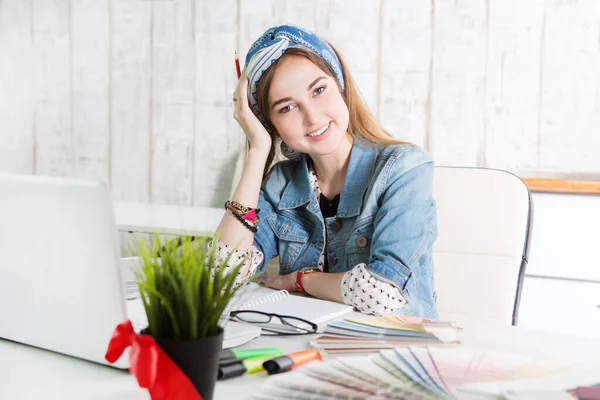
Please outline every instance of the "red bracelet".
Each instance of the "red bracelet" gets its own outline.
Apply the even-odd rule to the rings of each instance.
[[[303,286],[303,279],[305,274],[311,274],[309,273],[319,272],[319,270],[317,269],[310,269],[306,270],[299,270],[296,277],[295,286],[299,293],[306,293]]]

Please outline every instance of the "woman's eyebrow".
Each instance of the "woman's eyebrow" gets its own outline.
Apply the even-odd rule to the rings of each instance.
[[[320,77],[319,77],[313,81],[313,82],[308,85],[307,90],[307,91],[312,89],[311,88],[315,85],[316,85],[316,83],[323,79],[326,79],[326,77],[322,76]]]
[[[273,109],[279,104],[292,100],[292,98],[290,97],[287,97],[283,98],[274,102],[271,108],[271,110]]]
[[[274,102],[272,105],[271,109],[273,109],[278,105],[287,101],[289,101],[293,99],[290,97],[285,97]],[[327,78],[323,76],[321,76],[316,79],[308,85],[307,90],[308,91],[317,84],[320,80],[325,79]]]

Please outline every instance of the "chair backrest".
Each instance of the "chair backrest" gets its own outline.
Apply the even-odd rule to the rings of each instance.
[[[438,224],[438,238],[433,247],[438,311],[442,320],[445,315],[456,314],[493,319],[503,323],[516,325],[523,279],[526,269],[533,218],[533,206],[529,190],[520,178],[506,171],[480,168],[436,167],[433,192],[437,204]]]
[[[440,167],[435,168],[433,195],[437,203],[438,223],[438,238],[433,247],[438,311],[442,319],[447,315],[458,314],[497,320],[503,323],[516,325],[523,280],[527,263],[533,216],[533,206],[528,188],[520,178],[506,171],[480,168]],[[240,179],[245,158],[243,151],[237,161],[232,186],[232,195]],[[278,259],[274,259],[268,264],[271,272],[278,268]]]

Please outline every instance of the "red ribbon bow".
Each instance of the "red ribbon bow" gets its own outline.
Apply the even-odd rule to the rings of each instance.
[[[131,346],[130,357],[130,373],[135,376],[140,387],[148,389],[152,400],[203,400],[189,379],[160,347],[150,335],[137,335],[133,329],[131,322],[127,320],[116,327],[107,349],[105,359],[110,363],[116,362],[127,348]]]

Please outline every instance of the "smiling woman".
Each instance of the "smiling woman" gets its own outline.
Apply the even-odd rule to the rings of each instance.
[[[259,109],[270,129],[289,147],[300,153],[310,154],[316,165],[330,165],[341,158],[346,158],[352,146],[352,136],[347,134],[349,122],[349,111],[341,93],[339,85],[334,77],[324,72],[316,63],[321,59],[305,50],[299,49],[289,49],[286,54],[277,60],[262,78],[257,89]]]
[[[395,140],[379,124],[361,98],[349,71],[339,53],[330,44],[313,33],[293,26],[279,26],[268,30],[250,47],[242,75],[234,95],[234,115],[247,137],[249,152],[240,182],[226,207],[228,211],[218,227],[220,256],[224,259],[230,256],[232,265],[245,257],[248,261],[235,282],[239,285],[245,283],[250,276],[263,274],[270,259],[279,255],[281,268],[279,276],[264,280],[269,286],[354,305],[361,312],[379,314],[396,312],[436,319],[432,250],[437,234],[436,210],[432,196],[433,162],[423,151],[413,145]],[[279,146],[289,159],[271,166]]]

